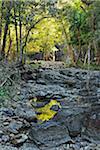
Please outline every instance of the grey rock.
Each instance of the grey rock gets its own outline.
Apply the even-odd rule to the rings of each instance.
[[[16,145],[20,145],[24,143],[28,138],[29,137],[25,134],[19,134],[15,136],[14,136],[11,141],[12,144]]]
[[[85,130],[83,134],[83,135],[87,135],[85,136],[90,137],[91,141],[93,140],[91,139],[98,141],[99,141],[100,144],[100,131],[96,131],[96,130],[92,128],[89,128]]]
[[[72,79],[70,80],[66,80],[65,79],[64,84],[66,84],[71,87],[74,87],[72,86],[76,85],[76,80]]]
[[[44,80],[40,79],[35,82],[38,84],[42,84],[46,85],[46,82]]]
[[[56,111],[56,112],[60,110],[60,107],[58,105],[54,105],[49,109],[55,111]]]
[[[0,143],[0,150],[18,150],[18,148],[10,146],[2,145]]]
[[[24,120],[23,121],[24,124],[23,125],[24,128],[29,128],[30,127],[30,123],[28,121]]]
[[[2,138],[0,138],[0,144],[2,142]]]
[[[28,121],[33,121],[34,119],[35,117],[36,119],[36,115],[34,109],[35,108],[25,107],[18,106],[15,111],[15,114],[20,117],[26,119]]]
[[[3,108],[2,110],[2,114],[6,116],[10,116],[8,117],[14,116],[14,110],[10,108]]]
[[[35,144],[31,143],[24,143],[23,146],[20,147],[19,150],[41,150],[38,148],[37,147]]]
[[[80,133],[81,135],[82,125],[82,119],[83,121],[82,115],[79,115],[75,116],[73,118],[69,119],[68,125],[68,129],[70,134],[70,136],[74,137],[79,135]]]
[[[7,126],[6,130],[9,132],[16,134],[17,134],[22,127],[23,127],[23,123],[19,121],[15,120],[17,121],[13,120],[14,121],[10,122],[9,126]]]
[[[92,105],[90,112],[88,112],[88,114],[85,118],[85,122],[84,123],[85,129],[82,133],[82,135],[85,135],[91,139],[95,140],[96,141],[100,141],[100,120],[99,116],[100,112],[100,105],[98,102],[96,105],[96,103]]]
[[[3,143],[4,142],[8,142],[10,139],[8,135],[3,135],[2,138]]]
[[[57,94],[58,97],[62,97],[66,96],[66,90],[62,87],[58,85],[43,85],[39,84],[41,85],[36,84],[35,86],[34,84],[34,93],[36,97],[40,95],[41,97],[41,94],[46,97],[48,98],[52,98],[55,94],[55,97]]]
[[[32,106],[35,108],[39,108],[43,107],[50,102],[47,100],[43,101],[39,101],[38,103],[38,100],[35,104],[33,101]]]
[[[9,122],[3,122],[4,127],[5,126],[9,125]]]
[[[95,149],[99,146],[94,147],[93,145],[90,145],[90,143],[96,143],[96,144],[100,143],[100,86],[100,71],[89,71],[78,69],[70,68],[60,69],[62,68],[54,69],[43,69],[39,69],[35,70],[35,77],[33,80],[29,80],[25,83],[23,83],[20,93],[16,96],[16,102],[14,105],[13,110],[11,107],[7,108],[0,108],[0,127],[6,129],[11,132],[10,137],[11,139],[17,134],[21,133],[25,133],[26,130],[30,128],[31,124],[33,127],[30,132],[29,136],[33,141],[31,141],[33,145],[29,144],[28,146],[24,145],[21,148],[24,150],[26,147],[26,150],[29,149],[35,148],[33,142],[36,142],[38,144],[42,144],[41,150],[44,148],[50,150],[64,150],[63,144],[70,139],[69,135],[77,138],[76,142],[73,146],[77,145],[81,145],[83,149],[89,145],[89,149]],[[36,125],[33,121],[36,116],[35,112],[33,108],[27,105],[28,100],[32,97],[40,97],[41,102],[38,102],[36,107],[41,107],[45,105],[47,101],[49,101],[52,99],[57,99],[61,103],[62,107],[54,117],[51,121]],[[70,150],[75,149],[75,147],[71,147],[67,143],[68,147],[66,150]],[[2,138],[3,134],[1,133],[0,141]],[[58,110],[54,105],[53,109]],[[15,123],[11,125],[11,124],[14,119]],[[85,142],[82,146],[81,142]],[[17,122],[23,122],[20,124]],[[25,132],[21,129],[25,129]],[[86,137],[88,138],[84,138],[84,134]],[[0,150],[3,148],[0,146]],[[10,146],[9,149],[13,149]],[[47,147],[51,145],[52,147]],[[20,99],[17,97],[20,96]],[[67,138],[65,135],[66,132]],[[16,117],[18,118],[13,118]],[[23,141],[21,144],[22,145]],[[46,147],[45,145],[46,142]]]
[[[80,146],[76,144],[73,144],[72,148],[75,150],[80,150]]]
[[[83,125],[81,125],[82,121],[81,119],[84,117],[85,113],[87,113],[89,111],[88,108],[84,107],[86,108],[82,107],[84,108],[81,107],[69,106],[62,106],[61,110],[59,111],[58,112],[53,119],[55,121],[61,123],[59,124],[64,124],[67,128],[69,125],[69,128],[70,132],[71,130],[74,126],[75,123],[77,126],[76,129],[74,127],[73,131],[75,129],[76,131],[77,128],[81,129],[79,128]],[[73,122],[73,124],[70,123],[71,119]],[[73,118],[76,118],[77,120],[76,122]],[[77,121],[78,121],[78,125],[77,125]],[[79,119],[78,117],[79,115]]]
[[[49,127],[45,128],[38,128],[40,129],[33,128],[30,130],[29,135],[30,139],[34,141],[38,144],[41,145],[41,144],[45,146],[50,147],[57,146],[65,143],[70,142],[72,141],[68,133],[68,131],[64,126],[54,125],[50,125]]]
[[[0,139],[4,133],[1,129],[0,132]]]
[[[80,142],[81,147],[85,147],[89,145],[90,144],[86,141],[81,141],[83,142]]]
[[[91,143],[93,144],[89,144],[89,145],[84,147],[85,150],[99,150],[100,149],[100,145],[98,145]]]
[[[28,83],[34,83],[34,80],[28,80]],[[34,77],[34,79],[35,79],[35,78]]]

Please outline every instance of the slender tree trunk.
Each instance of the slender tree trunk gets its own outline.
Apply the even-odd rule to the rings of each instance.
[[[8,29],[8,23],[6,21],[4,32],[3,43],[2,47],[1,54],[3,58],[5,57],[5,53],[6,41]]]
[[[84,64],[85,67],[86,63],[88,55],[88,50],[85,55]]]
[[[6,41],[8,31],[8,27],[10,22],[10,16],[11,8],[12,4],[11,6],[12,2],[10,1],[6,2],[8,3],[7,7],[9,8],[7,8],[6,21],[4,29],[4,32],[3,41],[1,53],[3,59],[5,57],[5,53]]]
[[[78,42],[78,46],[79,52],[78,53],[78,57],[76,61],[76,65],[77,64],[80,58],[81,52],[81,44],[80,33],[80,29],[77,29],[77,34]]]
[[[0,57],[1,55],[2,43],[2,18],[3,14],[2,9],[3,5],[3,1],[2,0],[1,5],[0,18]]]
[[[68,54],[71,59],[73,65],[74,64],[75,65],[74,57],[74,53],[73,50],[72,45],[69,45],[68,43],[69,39],[67,34],[66,31],[65,27],[63,23],[63,20],[61,18],[61,22],[63,29],[63,30],[65,37],[66,41],[67,49]],[[67,54],[66,53],[66,55],[67,55]]]
[[[16,46],[17,58],[17,62],[19,57],[18,54],[19,56],[19,52],[18,39],[18,32],[17,25],[16,12],[16,3],[15,2],[17,1],[13,1],[14,7],[14,20],[15,28],[16,40]]]
[[[19,7],[19,34],[20,44],[19,42],[20,50],[20,54],[19,63],[21,63],[22,65],[23,61],[23,54],[22,41],[22,26],[21,13],[21,4]]]
[[[95,39],[93,39],[94,53],[95,51],[96,63],[98,65],[100,65],[100,49],[98,48],[97,47]],[[93,12],[92,19],[93,17],[92,21],[93,19],[92,24],[93,22],[92,29],[94,34],[96,30],[96,16]]]
[[[96,16],[94,12],[93,13],[91,17],[91,22],[92,20],[91,25],[92,31],[95,35],[96,27]],[[95,57],[98,51],[98,50],[95,39],[93,37],[93,43],[94,53],[94,57]]]
[[[91,60],[90,56],[90,52],[91,44],[89,42],[88,49],[88,70],[90,66],[90,58]]]
[[[9,30],[9,35],[8,33],[9,37],[9,44],[6,56],[6,62],[8,59],[8,57],[11,50],[12,42],[11,36],[10,33],[10,28]]]
[[[86,84],[88,92],[89,92],[90,88],[89,86],[90,82],[90,53],[91,43],[89,43],[88,48],[88,54],[87,52],[88,56],[88,68],[87,79],[87,83]]]

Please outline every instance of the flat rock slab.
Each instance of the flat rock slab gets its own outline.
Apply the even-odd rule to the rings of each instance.
[[[54,125],[54,124],[46,128],[39,128],[37,129],[33,127],[30,131],[29,134],[30,139],[32,140],[39,145],[43,145],[49,147],[53,147],[58,146],[64,143],[70,142],[72,141],[69,135],[68,131],[64,126],[56,125]]]
[[[23,107],[25,106],[20,106],[16,108],[15,112],[16,116],[20,116],[18,117],[23,118],[27,120],[28,121],[33,121],[34,119],[35,117],[36,119],[36,115],[34,109],[27,106]]]

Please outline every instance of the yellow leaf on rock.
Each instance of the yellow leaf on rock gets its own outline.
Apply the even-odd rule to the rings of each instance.
[[[37,115],[37,119],[43,121],[47,121],[51,119],[55,116],[56,113],[57,115],[57,112],[50,109],[52,106],[57,105],[61,108],[61,106],[59,102],[56,101],[58,100],[51,100],[50,102],[43,107],[39,108],[35,108],[37,109],[35,110],[41,114]]]

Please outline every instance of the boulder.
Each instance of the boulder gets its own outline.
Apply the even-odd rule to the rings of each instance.
[[[34,127],[30,130],[29,135],[30,139],[39,145],[43,145],[49,147],[55,147],[68,142],[71,142],[72,140],[69,135],[67,128],[66,128],[63,126],[58,125],[51,122],[50,121],[49,127],[47,124],[45,127],[43,126],[39,128],[34,128]]]
[[[10,133],[18,134],[19,130],[23,127],[23,123],[19,121],[12,120],[9,125],[9,126],[6,127],[7,132],[12,132]]]
[[[81,134],[84,135],[85,135],[91,139],[96,140],[94,141],[99,141],[100,144],[100,105],[98,102],[97,104],[93,104],[91,107],[91,111],[89,112],[85,118],[85,122],[84,123],[85,129],[83,133]]]
[[[68,127],[69,133],[71,137],[75,137],[81,134],[83,123],[82,125],[83,120],[82,116],[83,117],[82,115],[78,115],[76,116],[75,116],[70,119],[69,119],[68,123]]]
[[[25,104],[25,107],[24,104],[20,105],[17,105],[19,106],[15,109],[15,113],[17,117],[18,116],[27,120],[28,121],[33,121],[34,119],[35,117],[36,119],[36,116],[34,108],[30,107]]]
[[[29,137],[25,134],[20,134],[16,135],[12,138],[11,143],[17,146],[20,145],[22,145],[28,138]]]

